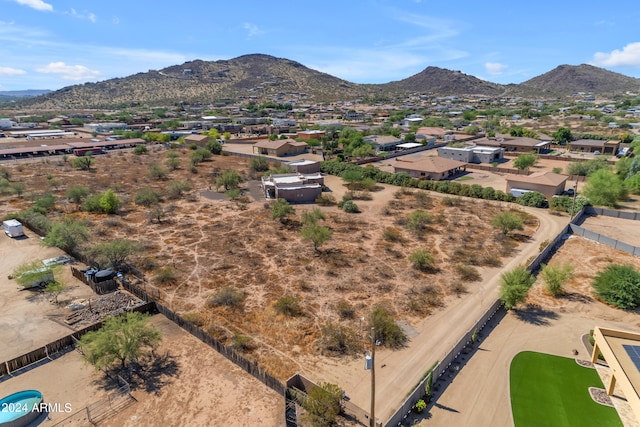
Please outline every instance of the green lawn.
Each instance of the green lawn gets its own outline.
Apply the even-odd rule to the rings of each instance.
[[[527,351],[517,354],[512,361],[510,369],[510,384],[511,404],[515,427],[552,427],[573,426],[577,427],[592,426],[623,427],[616,409],[598,404],[591,399],[588,388],[593,387],[603,388],[603,385],[595,369],[580,367],[574,359]]]

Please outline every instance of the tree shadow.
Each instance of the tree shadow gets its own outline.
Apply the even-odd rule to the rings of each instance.
[[[172,383],[174,378],[179,376],[179,366],[175,357],[167,352],[162,355],[153,354],[148,357],[137,362],[132,362],[123,369],[118,368],[114,368],[104,371],[105,375],[94,381],[94,384],[107,391],[115,390],[123,385],[118,377],[120,377],[127,381],[132,389],[141,389],[149,393],[157,394],[162,387]]]
[[[593,298],[587,295],[575,292],[571,292],[563,295],[562,298],[572,302],[576,302],[584,304],[586,304],[594,302]]]
[[[516,317],[520,320],[527,323],[538,326],[546,326],[550,324],[550,320],[554,320],[558,318],[558,314],[551,310],[544,309],[540,305],[536,304],[527,304],[524,309],[518,309],[514,310]]]

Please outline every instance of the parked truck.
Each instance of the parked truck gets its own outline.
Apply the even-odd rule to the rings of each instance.
[[[24,236],[23,227],[19,221],[15,219],[8,220],[3,220],[3,227],[4,231],[9,237],[13,237]]]

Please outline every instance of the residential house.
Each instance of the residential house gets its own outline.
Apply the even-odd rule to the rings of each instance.
[[[550,172],[538,172],[530,175],[507,175],[506,178],[507,184],[506,191],[507,193],[513,189],[517,189],[535,191],[543,194],[545,197],[550,198],[556,195],[561,195],[565,190],[565,185],[568,177],[567,176]]]
[[[188,146],[192,144],[195,144],[200,147],[204,147],[209,142],[210,138],[208,135],[202,134],[190,134],[186,136],[185,135],[184,140],[185,144]]]
[[[454,160],[438,157],[425,157],[418,159],[409,159],[397,158],[391,163],[394,169],[394,173],[399,173],[403,172],[408,174],[413,178],[433,180],[442,180],[458,174],[466,170],[466,163]]]
[[[292,139],[286,139],[282,140],[278,139],[279,140],[265,140],[258,142],[253,145],[253,152],[262,155],[282,157],[283,156],[297,155],[305,152],[307,148],[307,143],[303,142],[299,142]]]
[[[472,146],[458,148],[445,146],[437,149],[439,157],[455,160],[467,163],[488,163],[501,162],[504,157],[504,149],[500,147]]]
[[[501,147],[507,152],[532,153],[530,152],[540,153],[550,148],[551,141],[542,141],[538,139],[525,137],[514,137],[506,135],[499,135],[494,138],[483,138],[475,141],[477,145],[493,147]]]
[[[297,132],[296,138],[301,139],[306,141],[312,139],[316,138],[314,139],[320,140],[322,137],[326,135],[326,131],[320,130],[307,130],[305,131],[301,131]]]
[[[389,135],[372,135],[364,137],[364,141],[374,146],[376,152],[390,151],[394,151],[397,145],[404,143],[402,140],[396,137]]]
[[[598,152],[601,154],[617,154],[620,144],[620,140],[601,140],[583,139],[578,140],[570,142],[571,151],[575,151],[591,153]]]
[[[262,185],[266,199],[276,199],[281,198],[286,200],[291,203],[305,203],[314,202],[318,196],[322,193],[322,188],[324,184],[324,177],[320,172],[309,174],[296,173],[284,174],[274,174],[262,177]]]
[[[285,165],[290,167],[293,172],[304,174],[310,174],[319,173],[321,170],[321,166],[319,161],[308,160],[306,159],[302,159],[294,161],[285,163]]]

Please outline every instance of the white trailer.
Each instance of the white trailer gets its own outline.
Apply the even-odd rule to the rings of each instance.
[[[17,220],[12,219],[8,220],[3,220],[3,226],[4,232],[10,237],[16,237],[24,235],[23,228],[22,224]]]

